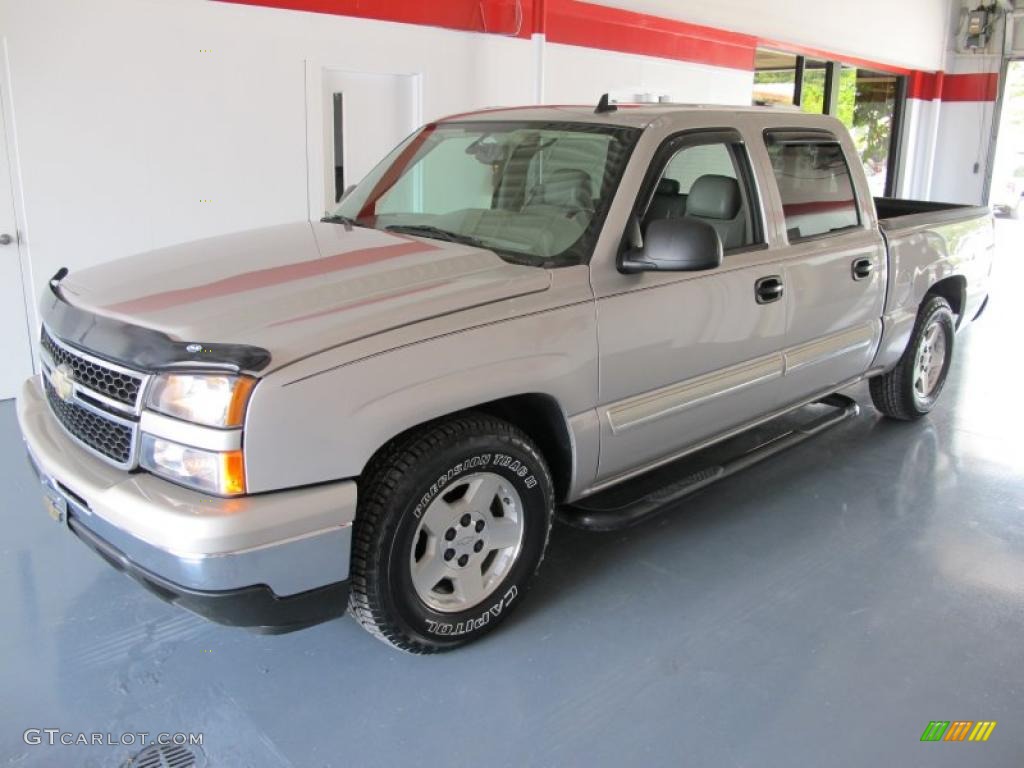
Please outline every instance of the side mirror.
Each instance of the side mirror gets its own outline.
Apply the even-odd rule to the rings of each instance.
[[[619,271],[627,274],[648,271],[700,271],[714,269],[721,265],[723,257],[723,247],[718,234],[714,227],[700,220],[689,218],[656,219],[648,225],[643,247],[628,251],[619,266]]]

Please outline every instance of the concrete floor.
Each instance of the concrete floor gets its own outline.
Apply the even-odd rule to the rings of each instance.
[[[597,535],[557,527],[536,590],[502,630],[476,646],[440,657],[411,657],[388,649],[346,619],[287,636],[268,637],[211,625],[149,595],[50,522],[23,456],[11,403],[0,404],[0,486],[3,490],[0,571],[0,656],[0,760],[17,766],[117,766],[137,746],[29,747],[21,741],[26,727],[74,731],[201,731],[210,766],[385,766],[423,765],[532,766],[605,765],[806,766],[1020,766],[1024,753],[1024,467],[1019,301],[1023,227],[1002,221],[998,288],[985,319],[959,338],[954,369],[940,406],[929,419],[909,426],[879,420],[862,386],[852,392],[865,407],[859,419],[686,501],[679,509],[628,533]],[[998,720],[988,743],[920,743],[926,724],[933,720]]]

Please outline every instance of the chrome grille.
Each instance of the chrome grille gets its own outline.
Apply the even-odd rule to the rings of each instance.
[[[44,327],[41,338],[41,346],[49,355],[55,365],[66,364],[71,370],[76,382],[99,394],[123,404],[136,408],[141,390],[143,378],[81,354],[64,344],[56,342]]]
[[[40,355],[45,392],[51,410],[66,432],[79,443],[98,457],[120,468],[133,469],[137,463],[138,420],[149,374],[124,368],[71,347],[53,335],[44,326],[40,340]],[[54,385],[56,373],[62,377],[59,386]]]

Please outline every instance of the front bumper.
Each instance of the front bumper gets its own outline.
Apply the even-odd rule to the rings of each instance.
[[[26,382],[17,403],[18,420],[32,462],[43,479],[67,502],[66,526],[112,564],[136,578],[157,594],[223,624],[292,629],[342,614],[346,608],[352,525],[356,504],[356,484],[349,480],[301,489],[228,499],[204,495],[142,472],[131,473],[111,467],[78,446],[67,435],[51,413],[37,377]]]

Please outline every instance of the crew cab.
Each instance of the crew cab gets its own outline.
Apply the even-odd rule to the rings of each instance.
[[[42,301],[38,375],[25,383],[18,402],[19,422],[51,516],[92,548],[163,597],[223,623],[288,631],[349,612],[368,629],[397,648],[420,653],[450,649],[492,630],[520,602],[544,554],[553,518],[603,530],[639,521],[665,501],[750,463],[751,450],[671,478],[675,464],[727,446],[758,428],[821,404],[857,411],[836,393],[867,378],[876,409],[892,419],[916,420],[934,408],[950,366],[957,331],[981,314],[987,300],[994,241],[992,216],[983,208],[872,198],[853,141],[832,117],[761,108],[613,105],[484,110],[427,124],[396,148],[326,217],[170,247],[53,278]],[[632,504],[598,502],[657,475],[670,492],[641,492]],[[765,457],[788,443],[791,435],[758,448]]]

